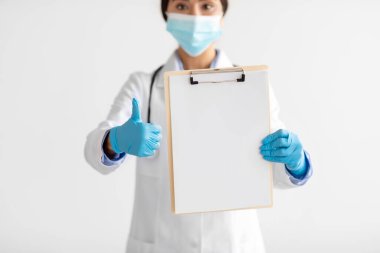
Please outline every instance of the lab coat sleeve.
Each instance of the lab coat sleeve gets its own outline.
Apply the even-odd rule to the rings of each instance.
[[[305,184],[312,175],[312,167],[311,163],[310,156],[306,151],[305,153],[306,161],[308,165],[306,174],[303,178],[299,179],[293,176],[286,168],[284,164],[280,163],[273,163],[273,177],[274,187],[280,189],[289,189],[298,187]],[[280,120],[279,115],[280,110],[279,105],[274,93],[273,88],[269,85],[270,111],[271,109],[271,133],[272,133],[280,129],[286,129],[285,124]]]
[[[117,162],[107,163],[103,151],[103,143],[106,133],[113,127],[121,125],[129,119],[132,113],[132,99],[135,97],[139,102],[142,119],[145,118],[145,108],[146,101],[145,97],[147,92],[147,82],[150,76],[151,75],[139,72],[136,72],[131,74],[129,79],[125,83],[114,100],[106,120],[100,122],[98,126],[88,134],[86,141],[84,152],[86,161],[96,170],[102,174],[109,174],[115,170],[126,160],[128,160],[128,155],[126,155]]]

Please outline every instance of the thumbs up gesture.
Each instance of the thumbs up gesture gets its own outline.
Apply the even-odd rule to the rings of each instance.
[[[109,137],[112,148],[116,153],[126,152],[126,153],[140,157],[145,157],[153,155],[155,150],[159,148],[162,137],[161,132],[161,126],[153,124],[147,123],[142,122],[140,113],[139,104],[137,100],[133,97],[132,104],[132,114],[128,121],[127,121],[122,125],[111,129]]]

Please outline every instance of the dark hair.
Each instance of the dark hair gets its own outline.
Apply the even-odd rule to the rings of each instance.
[[[170,0],[161,0],[161,10],[163,17],[165,20],[166,22],[167,18],[166,12],[167,10],[168,4]],[[225,15],[228,8],[228,0],[220,0],[223,8],[223,12],[224,14],[222,15]]]

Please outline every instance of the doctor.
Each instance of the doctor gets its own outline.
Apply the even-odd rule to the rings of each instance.
[[[265,249],[256,210],[252,209],[180,215],[173,215],[170,210],[170,197],[165,113],[163,73],[167,71],[190,69],[219,68],[234,66],[222,50],[215,48],[215,42],[220,37],[223,19],[228,7],[228,0],[161,0],[162,15],[167,23],[167,30],[177,41],[179,46],[161,68],[152,73],[138,72],[131,74],[116,97],[107,118],[86,137],[85,156],[90,165],[103,174],[110,173],[126,162],[131,155],[137,156],[135,195],[133,214],[127,247],[127,253],[217,253],[264,253]],[[313,173],[309,156],[304,150],[300,141],[295,134],[287,130],[278,117],[279,107],[273,93],[270,88],[272,133],[264,138],[260,150],[263,158],[274,163],[273,175],[275,187],[285,189],[295,188],[304,185]]]

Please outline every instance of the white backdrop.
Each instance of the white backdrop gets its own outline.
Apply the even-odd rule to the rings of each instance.
[[[159,10],[159,1],[145,0],[75,0],[0,0],[0,253],[31,252],[92,252],[124,252],[130,223],[134,184],[133,161],[107,176],[97,173],[86,164],[83,155],[83,147],[87,133],[105,118],[114,97],[130,73],[136,70],[151,71],[164,62],[175,47],[175,42],[166,31]],[[230,0],[231,8],[226,18],[224,36],[219,44],[235,63],[243,65],[266,64],[271,65],[271,81],[282,108],[281,116],[289,128],[298,134],[311,155],[315,169],[313,177],[304,187],[285,191],[275,190],[275,208],[259,210],[259,214],[268,253],[285,252],[380,252],[380,192],[378,159],[380,135],[380,70],[380,1],[368,0],[271,0],[267,1]]]

